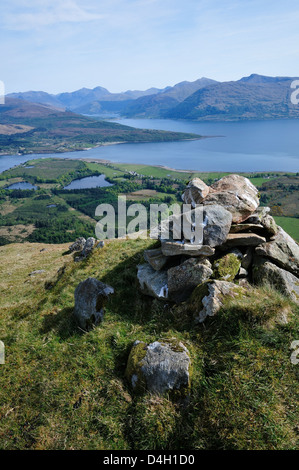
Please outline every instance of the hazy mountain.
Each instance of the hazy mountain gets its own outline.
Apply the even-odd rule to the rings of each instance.
[[[109,102],[128,101],[134,100],[144,96],[156,94],[165,91],[166,89],[151,88],[144,91],[134,90],[130,90],[120,93],[111,93],[105,88],[99,86],[93,89],[85,88],[71,92],[60,93],[56,95],[47,93],[42,91],[32,91],[7,94],[9,98],[23,99],[30,102],[37,103],[59,107],[63,109],[67,108],[71,110],[78,110],[82,107],[83,111],[78,111],[89,114],[97,113],[101,106],[99,103],[107,101]],[[119,108],[123,108],[121,104]]]
[[[256,75],[252,75],[249,77],[245,77],[238,81],[219,83],[200,89],[182,102],[166,113],[165,112],[163,117],[198,120],[230,120],[263,119],[294,118],[299,118],[299,107],[292,104],[290,98],[292,91],[290,85],[294,79],[289,77],[268,77]]]
[[[59,100],[56,95],[49,94],[45,92],[41,91],[27,91],[29,92],[12,93],[7,95],[8,98],[18,99],[22,99],[27,101],[30,102],[43,104],[58,107],[64,109],[65,106]]]
[[[57,95],[34,91],[10,94],[9,97],[24,99],[29,101],[71,110],[77,113],[88,114],[118,114],[128,117],[157,118],[171,118],[201,120],[233,120],[295,118],[299,117],[299,106],[292,105],[290,98],[292,91],[290,86],[294,78],[286,77],[269,77],[256,74],[252,74],[237,81],[219,82],[206,78],[202,78],[193,82],[183,81],[173,86],[162,89],[152,88],[144,91],[130,90],[120,93],[110,93],[106,88],[98,87],[93,89],[83,88],[73,92],[61,93]]]
[[[204,87],[217,83],[219,83],[215,81],[204,77],[193,82],[186,81],[179,83],[172,87],[169,87],[164,91],[154,95],[146,96],[137,99],[128,105],[124,111],[124,114],[128,117],[163,117],[165,112],[174,107],[198,90]]]

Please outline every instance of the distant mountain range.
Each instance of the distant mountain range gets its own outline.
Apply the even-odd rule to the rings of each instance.
[[[53,95],[43,92],[32,91],[7,95],[10,97],[53,106],[83,114],[99,114],[103,115],[114,113],[124,117],[155,118],[168,118],[198,120],[234,120],[299,118],[299,106],[292,104],[290,98],[293,91],[290,87],[292,82],[297,78],[285,77],[270,77],[254,74],[236,81],[220,82],[207,78],[201,78],[193,82],[184,81],[173,86],[162,89],[153,88],[143,91],[128,91],[121,93],[110,93],[107,89],[100,87],[92,89],[83,88],[78,91]]]

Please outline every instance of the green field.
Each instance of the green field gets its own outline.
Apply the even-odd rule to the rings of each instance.
[[[275,216],[277,217],[274,217],[277,224],[279,225],[290,235],[299,243],[299,218],[283,217]]]

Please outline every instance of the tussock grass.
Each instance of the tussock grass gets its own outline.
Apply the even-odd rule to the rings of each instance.
[[[96,249],[88,260],[75,264],[72,255],[66,255],[67,245],[50,245],[34,244],[10,245],[0,248],[0,337],[6,347],[6,364],[0,366],[0,448],[5,449],[286,449],[298,449],[298,388],[299,368],[290,362],[290,343],[299,337],[299,308],[267,286],[254,289],[243,300],[231,299],[217,316],[206,321],[204,325],[195,326],[187,304],[176,306],[151,299],[138,293],[135,265],[143,261],[143,250],[153,244],[147,240],[117,241],[108,242],[103,249]],[[191,395],[185,403],[176,403],[168,397],[134,396],[125,378],[126,363],[133,343],[136,339],[147,342],[173,337],[182,341],[190,351],[193,367]],[[81,331],[73,320],[74,292],[77,285],[88,277],[95,277],[113,286],[116,292],[108,302],[103,323],[88,332]],[[42,268],[45,272],[32,277],[28,273]],[[282,311],[288,316],[288,324],[279,320]]]

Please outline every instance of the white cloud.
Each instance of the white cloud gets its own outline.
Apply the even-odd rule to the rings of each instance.
[[[18,0],[9,4],[9,6],[3,11],[2,22],[7,29],[16,30],[30,30],[62,23],[80,23],[104,19],[104,15],[98,13],[79,6],[75,0],[64,0],[63,2],[59,0],[36,0],[30,3],[28,8],[28,2],[24,3],[22,0]]]

